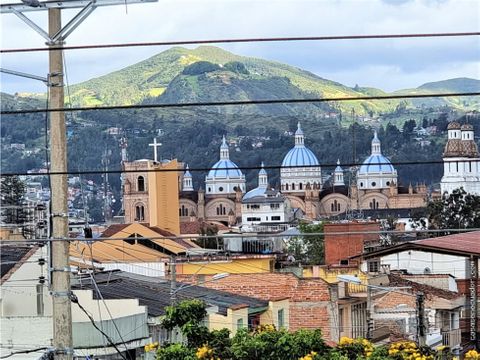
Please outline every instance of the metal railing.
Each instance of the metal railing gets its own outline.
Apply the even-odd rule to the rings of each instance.
[[[447,346],[451,348],[458,346],[460,346],[461,342],[461,330],[459,329],[455,329],[453,330],[445,331],[441,331],[442,339],[442,345]]]

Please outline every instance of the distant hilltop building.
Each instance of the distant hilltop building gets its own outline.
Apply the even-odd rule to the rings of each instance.
[[[444,174],[441,181],[441,192],[450,194],[454,190],[462,187],[466,192],[471,194],[480,195],[480,157],[478,149],[474,139],[474,130],[471,124],[461,125],[455,121],[448,124],[448,139],[443,154],[444,170]]]
[[[125,174],[124,195],[125,222],[160,222],[161,212],[154,209],[153,204],[174,204],[163,208],[165,213],[173,212],[176,204],[181,228],[183,223],[204,221],[227,225],[268,225],[285,224],[292,220],[293,216],[314,219],[336,216],[357,210],[386,211],[390,209],[411,209],[426,206],[427,192],[425,185],[399,187],[397,172],[389,159],[382,154],[380,140],[375,132],[371,145],[371,154],[355,172],[350,184],[345,184],[344,173],[339,161],[331,176],[331,180],[323,183],[320,162],[313,152],[305,145],[305,135],[299,123],[294,136],[294,146],[284,157],[280,171],[280,189],[274,189],[269,185],[267,171],[262,167],[258,175],[258,187],[247,192],[245,176],[236,164],[230,159],[229,146],[224,136],[219,149],[219,159],[212,167],[205,178],[204,188],[195,189],[188,165],[175,161],[171,163],[148,160],[128,161],[123,162],[124,169],[139,171]],[[167,172],[169,184],[176,183],[172,191],[166,189],[159,179],[161,172],[147,172],[146,170],[163,167],[179,168],[179,172]],[[163,196],[163,200],[154,200],[159,196]],[[177,233],[169,223],[171,231]],[[178,202],[172,200],[176,196]],[[153,188],[152,181],[156,184]]]

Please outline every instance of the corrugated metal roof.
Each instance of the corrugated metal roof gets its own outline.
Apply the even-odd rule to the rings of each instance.
[[[374,251],[351,257],[351,258],[362,257],[365,259],[377,257],[409,250],[414,250],[452,255],[467,257],[473,256],[480,257],[480,231],[470,231],[472,232],[467,232],[433,238],[407,242],[394,246],[384,248]]]
[[[480,231],[474,231],[466,233],[461,233],[445,236],[428,239],[420,240],[413,242],[416,244],[427,246],[435,248],[453,251],[458,252],[464,252],[464,253],[476,256],[480,256]]]
[[[165,312],[165,307],[170,305],[170,281],[160,278],[143,276],[122,271],[114,270],[114,271],[95,273],[95,279],[102,295],[106,299],[138,299],[140,305],[148,306],[148,312],[149,316],[162,316]],[[257,310],[268,306],[268,302],[245,296],[238,295],[195,285],[191,286],[189,284],[177,283],[177,289],[183,286],[189,286],[177,292],[177,298],[179,301],[189,299],[199,299],[212,306],[218,306],[220,313],[225,315],[228,308],[238,305],[247,305],[252,311]],[[90,277],[78,278],[75,285],[71,285],[73,289],[93,290],[93,295],[95,299],[99,298],[94,286]]]

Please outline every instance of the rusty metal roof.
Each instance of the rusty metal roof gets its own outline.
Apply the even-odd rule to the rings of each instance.
[[[460,256],[469,257],[471,256],[480,257],[480,231],[470,231],[472,232],[467,232],[433,238],[407,242],[363,254],[356,257],[362,257],[366,259],[377,257],[409,250],[414,250]]]

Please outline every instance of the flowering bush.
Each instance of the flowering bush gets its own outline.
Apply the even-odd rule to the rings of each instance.
[[[465,355],[465,359],[468,360],[480,360],[480,353],[479,353],[475,350],[469,350]]]

